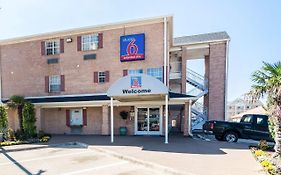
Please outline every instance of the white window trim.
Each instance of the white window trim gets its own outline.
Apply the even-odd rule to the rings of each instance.
[[[60,85],[61,87],[61,76],[59,75],[53,75],[49,76],[49,92],[53,93],[58,92],[62,91],[61,90],[57,91],[51,91],[51,85]],[[55,77],[59,79],[59,82],[55,84],[51,84],[52,80],[52,78],[54,78]]]
[[[81,50],[84,51],[97,50],[98,48],[99,39],[98,38],[98,34],[96,33],[92,34],[84,35],[81,36]],[[92,41],[90,41],[92,36],[95,37],[96,37],[97,41],[98,42]],[[84,42],[84,37],[86,38],[87,36],[89,41],[88,42]],[[90,48],[91,44],[95,44],[96,46],[96,48],[91,48],[91,46]],[[85,45],[89,45],[87,49],[86,50]]]
[[[50,55],[53,55],[60,54],[60,40],[58,39],[53,39],[51,40],[46,40],[45,43],[45,55],[49,55],[46,53],[48,53],[47,50],[50,49],[52,49],[52,54],[48,54]],[[50,48],[47,46],[48,41],[49,42],[52,42],[52,47]],[[57,48],[58,52],[59,53],[55,53],[55,48]],[[54,46],[55,41],[57,43],[57,47]]]
[[[99,71],[98,74],[98,83],[104,83],[106,82],[106,75],[105,71]],[[100,73],[103,73],[104,75],[101,76],[102,79],[102,76],[103,76],[104,79],[104,81],[102,82],[100,80]]]

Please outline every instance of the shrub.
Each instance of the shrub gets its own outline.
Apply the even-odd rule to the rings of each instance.
[[[45,136],[45,132],[42,130],[40,130],[37,135],[38,138],[40,139]]]
[[[44,136],[48,136],[51,137],[51,135],[47,133],[46,133],[42,130],[40,130],[37,135],[38,138],[40,139],[44,137]]]
[[[273,166],[271,162],[267,160],[265,160],[261,162],[261,165],[264,167],[272,167]]]
[[[275,122],[276,124],[276,119],[272,116],[270,117],[269,118],[268,123],[269,127],[268,125],[270,133],[270,134],[273,139],[275,138],[275,124],[276,126]]]
[[[48,142],[50,140],[50,136],[44,136],[40,139],[38,140],[41,142]]]
[[[35,124],[36,120],[35,113],[34,105],[30,103],[26,103],[24,104],[23,113],[23,129],[28,138],[36,136],[36,128]]]
[[[4,106],[0,106],[0,133],[4,133],[8,126],[8,123],[7,112]]]
[[[262,151],[268,150],[269,147],[267,141],[265,140],[260,140],[258,146],[259,149],[264,150]]]
[[[22,130],[18,129],[17,131],[16,129],[15,136],[16,140],[22,140],[20,141],[25,140],[27,139],[27,136]]]
[[[7,146],[16,145],[24,143],[25,142],[19,141],[4,141],[6,142],[2,142],[1,141],[0,146]]]
[[[7,132],[7,139],[10,141],[14,141],[15,139],[15,134],[13,130],[14,129],[9,128]]]
[[[265,152],[261,150],[257,150],[256,149],[255,154],[257,157],[265,155]]]

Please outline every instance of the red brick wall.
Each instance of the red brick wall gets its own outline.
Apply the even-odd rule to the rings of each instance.
[[[45,56],[41,56],[41,40],[14,44],[5,45],[1,46],[2,70],[2,97],[7,98],[13,95],[36,96],[49,95],[72,94],[91,93],[106,92],[111,83],[123,76],[123,69],[132,69],[154,67],[163,67],[163,23],[156,23],[141,26],[99,31],[103,33],[103,48],[93,51],[77,51],[77,35],[68,35],[73,39],[73,43],[64,43],[64,53],[59,55]],[[142,61],[127,62],[121,63],[119,60],[119,45],[120,36],[126,34],[136,34],[139,33],[145,33],[146,42],[145,43],[146,59]],[[65,91],[58,94],[49,94],[45,92],[45,86],[44,77],[47,75],[54,75],[56,74],[65,75]],[[110,70],[110,83],[97,84],[93,83],[93,71],[105,71]],[[95,60],[83,60],[83,54],[96,53],[97,56]],[[47,65],[47,58],[59,58],[59,63]],[[60,37],[65,39],[66,37]]]
[[[208,107],[209,113],[209,120],[224,120],[225,114],[225,86],[226,60],[226,45],[225,43],[221,43],[219,44],[211,44],[210,46],[209,67],[209,97],[208,95],[209,103],[209,109]]]

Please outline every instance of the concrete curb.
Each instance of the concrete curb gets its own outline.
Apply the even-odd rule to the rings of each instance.
[[[194,175],[194,174],[183,172],[170,168],[157,164],[156,164],[152,162],[145,161],[138,159],[135,158],[130,156],[125,156],[121,154],[111,151],[110,151],[106,149],[95,146],[90,146],[89,148],[109,155],[115,157],[119,159],[128,161],[132,163],[141,165],[151,169],[155,169],[159,170],[164,173],[166,174],[179,175]]]
[[[0,153],[4,151],[6,152],[10,152],[25,151],[40,149],[56,147],[62,147],[73,146],[77,146],[83,148],[88,148],[88,145],[84,143],[78,142],[65,142],[67,143],[62,143],[46,145],[40,144],[37,145],[33,144],[29,144],[13,145],[19,147],[17,148],[10,148],[13,146],[8,146],[0,147]],[[32,147],[27,147],[30,145],[32,145]],[[4,149],[7,148],[9,149]]]

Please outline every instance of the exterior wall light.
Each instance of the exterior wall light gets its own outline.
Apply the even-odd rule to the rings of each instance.
[[[72,38],[67,38],[66,41],[67,43],[71,43],[72,42]]]

